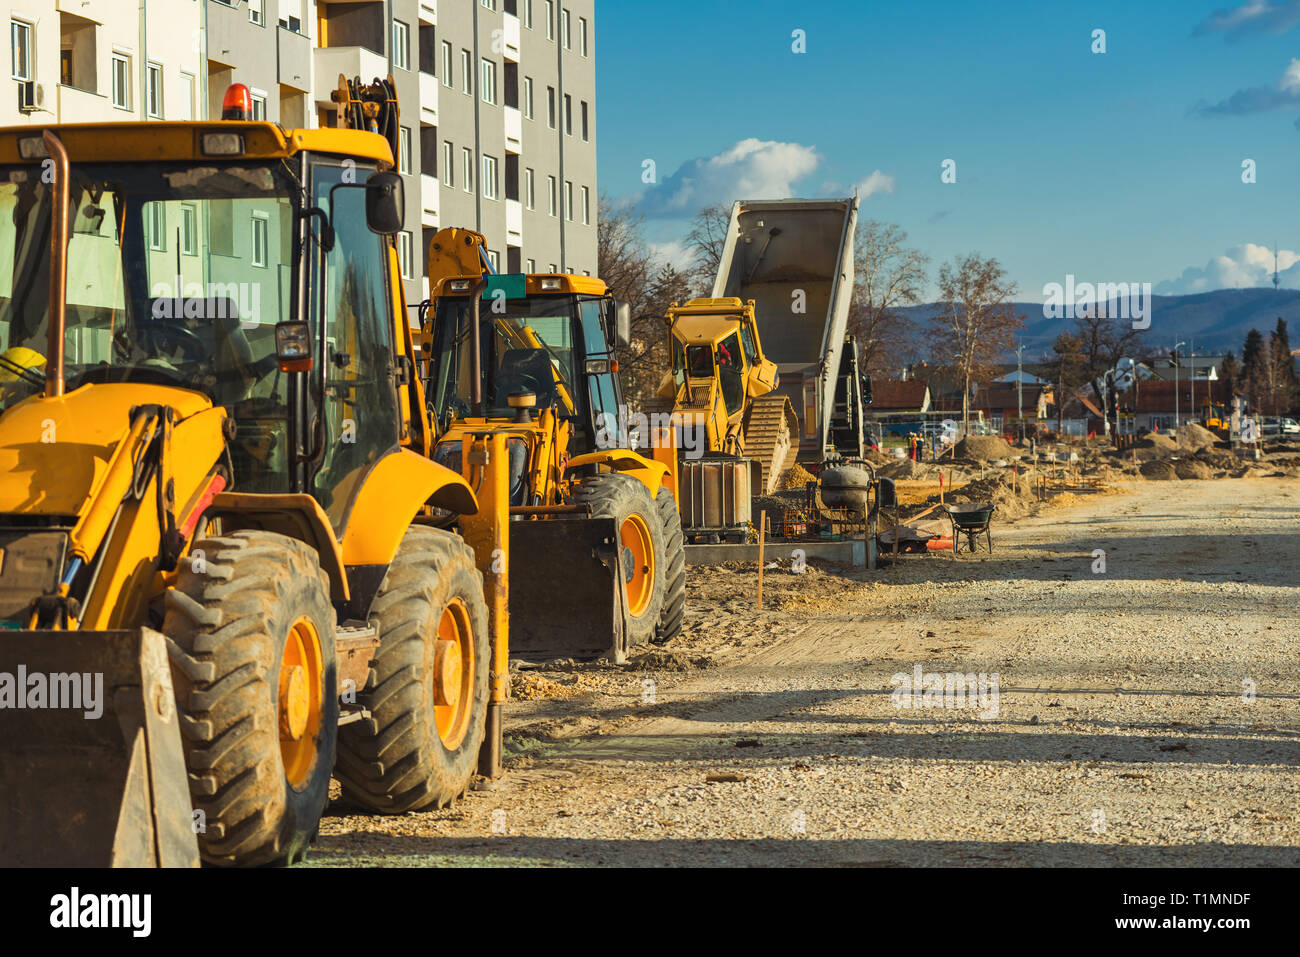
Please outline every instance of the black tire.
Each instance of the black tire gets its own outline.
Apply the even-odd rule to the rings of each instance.
[[[301,861],[326,805],[337,737],[338,705],[334,613],[327,578],[313,549],[299,541],[267,531],[247,530],[196,541],[189,558],[181,561],[175,586],[167,592],[163,633],[167,636],[192,799],[205,824],[197,839],[204,862],[221,866],[285,865]],[[290,784],[281,750],[279,714],[281,667],[292,626],[305,616],[313,625],[319,641],[321,685],[314,757],[297,788]]]
[[[476,568],[473,552],[459,536],[444,530],[416,526],[408,529],[371,609],[382,642],[371,665],[371,678],[357,700],[372,716],[341,727],[335,772],[343,787],[344,799],[369,809],[386,813],[445,807],[465,792],[478,768],[478,757],[485,736],[491,664],[488,618],[481,573]],[[441,739],[436,723],[434,681],[439,624],[445,611],[458,598],[468,618],[477,668],[468,680],[469,715],[463,736],[454,750]]]
[[[665,592],[655,639],[657,643],[666,643],[679,634],[684,621],[686,597],[686,580],[685,541],[677,501],[668,488],[660,488],[656,498],[661,524],[663,528],[666,559]]]
[[[621,529],[626,522],[638,516],[649,533],[654,561],[654,572],[647,600],[638,613],[632,614],[629,608],[628,648],[648,643],[654,639],[665,595],[666,554],[664,544],[664,534],[655,502],[645,484],[635,478],[617,473],[602,473],[583,479],[573,495],[573,502],[592,506],[593,517],[615,518]],[[625,563],[631,554],[623,549]]]

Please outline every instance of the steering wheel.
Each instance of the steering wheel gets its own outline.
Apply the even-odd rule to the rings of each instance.
[[[197,363],[207,358],[209,350],[203,341],[193,330],[181,324],[156,319],[137,323],[136,329],[140,347],[155,357],[163,357],[178,350],[183,354],[184,358]]]

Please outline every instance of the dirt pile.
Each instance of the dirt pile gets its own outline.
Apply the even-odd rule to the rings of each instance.
[[[813,475],[801,466],[797,465],[781,473],[777,483],[777,491],[803,490],[807,483],[817,480]]]
[[[1186,423],[1177,429],[1177,441],[1180,448],[1193,452],[1212,447],[1218,442],[1218,438],[1215,434],[1195,423]]]
[[[995,474],[974,480],[961,487],[947,499],[952,502],[966,502],[974,504],[992,504],[998,507],[994,518],[1016,518],[1027,514],[1033,507],[1036,501],[1031,494],[1026,482],[1021,479],[1013,490],[1010,475]]]
[[[1146,479],[1156,481],[1175,480],[1179,478],[1173,464],[1169,461],[1164,459],[1156,459],[1142,463],[1140,467],[1140,473]]]
[[[1179,479],[1187,479],[1192,480],[1213,478],[1215,473],[1207,464],[1195,458],[1183,457],[1173,462],[1174,471]]]
[[[954,451],[955,458],[968,459],[985,462],[1002,459],[1009,459],[1015,454],[1011,446],[1002,436],[988,436],[968,435],[959,442]]]

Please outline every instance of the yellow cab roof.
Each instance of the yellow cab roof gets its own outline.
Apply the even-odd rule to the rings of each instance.
[[[0,127],[0,163],[32,163],[40,160],[23,159],[19,145],[22,140],[41,137],[46,128],[58,135],[67,150],[71,162],[150,162],[200,160],[213,161],[288,159],[302,152],[323,153],[376,162],[383,168],[395,165],[391,149],[385,137],[369,132],[347,129],[288,130],[269,122],[214,121],[208,122],[149,122],[138,122],[16,126]],[[202,136],[206,133],[240,133],[244,138],[244,152],[231,156],[214,156],[203,153]]]
[[[599,278],[580,275],[553,273],[526,274],[526,295],[559,295],[572,294],[602,296],[607,294],[607,284]],[[474,282],[482,277],[475,275],[448,276],[436,281],[431,294],[433,298],[464,296],[469,292],[450,292],[446,285],[452,281],[468,279]],[[560,281],[560,289],[542,289],[542,279],[556,279]]]

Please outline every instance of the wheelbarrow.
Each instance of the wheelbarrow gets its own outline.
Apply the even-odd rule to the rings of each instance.
[[[992,552],[990,525],[991,518],[996,506],[991,504],[961,504],[949,504],[943,506],[952,524],[953,556],[958,558],[962,549],[962,535],[966,535],[966,550],[972,553],[976,552],[980,533],[984,535],[988,552]]]

